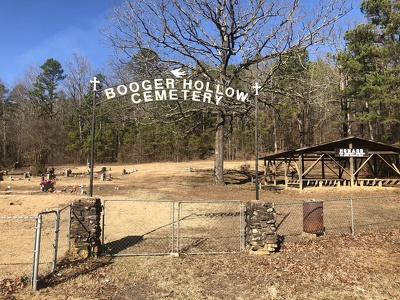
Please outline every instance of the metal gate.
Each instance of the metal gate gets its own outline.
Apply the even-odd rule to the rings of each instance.
[[[104,200],[103,219],[103,241],[104,253],[111,256],[168,255],[174,255],[179,253],[194,254],[228,253],[239,252],[244,249],[244,202],[239,200],[217,201],[181,201],[177,202],[168,200]]]
[[[69,205],[57,210],[50,210],[39,213],[36,219],[32,271],[32,286],[36,291],[40,280],[55,270],[59,261],[70,248],[70,239],[71,209],[71,205]]]

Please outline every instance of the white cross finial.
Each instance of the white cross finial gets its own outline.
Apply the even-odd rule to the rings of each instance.
[[[260,87],[257,81],[253,87],[256,91],[255,90],[255,95],[259,95],[259,88],[260,90],[261,86]]]
[[[97,80],[97,77],[94,77],[93,80],[92,80],[89,82],[93,84],[93,91],[97,91],[97,84],[101,83],[99,82],[101,81]]]

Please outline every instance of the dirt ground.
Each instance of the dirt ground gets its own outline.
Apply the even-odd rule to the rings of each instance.
[[[366,234],[354,237],[346,236],[301,243],[286,243],[279,253],[266,257],[254,257],[245,253],[213,256],[199,255],[176,258],[162,257],[146,257],[104,258],[97,260],[89,260],[82,264],[67,263],[55,278],[37,292],[31,291],[26,281],[15,279],[7,284],[0,272],[0,299],[248,299],[252,298],[263,299],[400,299],[400,228],[377,234]],[[106,165],[106,181],[100,181],[100,170],[102,166],[97,166],[93,187],[93,196],[103,199],[173,200],[255,200],[255,191],[251,173],[242,172],[254,168],[254,161],[225,162],[225,186],[213,185],[213,160],[178,163],[160,163],[129,165]],[[0,182],[0,216],[36,216],[39,212],[63,207],[78,198],[88,196],[90,179],[85,166],[55,166],[56,181],[54,193],[40,192],[40,177],[24,178],[25,168],[4,177],[4,181]],[[398,189],[370,187],[351,189],[326,187],[321,189],[309,188],[300,193],[297,189],[272,191],[260,190],[259,199],[273,202],[286,201],[302,201],[308,199],[329,199],[345,197],[355,197],[398,193]],[[72,176],[67,177],[63,174],[69,167],[72,171]]]
[[[133,165],[106,165],[106,181],[100,181],[100,173],[102,166],[95,166],[93,186],[93,196],[105,199],[177,200],[248,200],[255,199],[254,185],[251,181],[254,170],[254,161],[246,161],[224,162],[226,186],[213,185],[213,160],[175,163],[157,163]],[[90,180],[86,166],[55,166],[56,181],[54,193],[40,192],[41,177],[33,177],[29,180],[24,178],[23,173],[30,169],[15,170],[4,176],[4,181],[0,181],[0,211],[2,216],[34,216],[41,211],[58,208],[72,202],[76,199],[85,196],[81,194],[81,185],[85,193],[89,193]],[[330,199],[334,198],[367,196],[373,194],[384,195],[398,192],[399,188],[387,188],[369,187],[353,189],[345,188],[338,189],[330,187],[325,187],[320,189],[314,188],[305,189],[301,194],[298,189],[271,191],[260,191],[259,199],[273,202],[286,201],[300,201],[312,198]],[[72,169],[72,175],[67,178],[64,174],[67,168]],[[240,171],[246,170],[250,166],[250,173]],[[123,175],[123,169],[127,174]]]

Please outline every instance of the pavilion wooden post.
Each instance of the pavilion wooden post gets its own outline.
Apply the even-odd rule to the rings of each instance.
[[[268,182],[267,164],[265,159],[263,160],[264,176],[265,184],[269,183]]]
[[[374,155],[373,160],[373,164],[374,168],[373,170],[374,178],[377,178],[378,176],[378,166],[377,155]]]
[[[353,187],[354,187],[355,183],[354,168],[354,159],[351,155],[349,159],[350,175],[350,186]],[[349,146],[350,149],[354,148],[353,147],[352,143],[350,143]]]
[[[298,169],[299,177],[299,184],[300,192],[302,192],[303,188],[303,168],[304,170],[303,165],[303,154],[300,154],[299,157]]]
[[[284,178],[285,178],[285,189],[289,188],[288,187],[288,172],[289,164],[286,160],[285,158]]]

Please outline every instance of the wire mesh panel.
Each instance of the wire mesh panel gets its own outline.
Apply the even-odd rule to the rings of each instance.
[[[55,258],[56,242],[57,224],[56,226],[57,215],[57,211],[51,211],[47,212],[39,213],[39,221],[40,230],[37,230],[37,235],[41,235],[36,237],[36,244],[35,251],[38,251],[35,254],[35,259],[38,261],[36,273],[37,272],[38,279],[42,278],[53,271],[55,267],[56,262]]]
[[[324,207],[323,216],[324,214],[324,235],[352,234],[352,213],[351,200],[347,199],[339,199],[337,200],[329,200],[323,201]]]
[[[305,206],[311,202],[277,203],[274,204],[277,216],[276,225],[278,235],[283,236],[285,240],[294,241],[300,241],[306,232],[324,235],[353,234],[365,231],[374,232],[399,227],[400,223],[400,214],[398,213],[400,205],[400,197],[396,196],[380,196],[378,197],[338,199],[314,201],[310,203],[322,203],[319,212],[320,218],[312,218],[308,221]],[[308,225],[312,228],[316,226],[322,229],[317,232],[313,232],[307,231]],[[312,209],[308,212],[318,212]],[[307,222],[314,222],[314,224],[307,224]]]
[[[59,210],[58,211],[58,218],[59,216],[58,228],[55,228],[58,230],[57,245],[56,253],[57,263],[61,261],[65,256],[69,250],[70,243],[70,239],[69,237],[70,233],[71,211],[71,205],[69,205]]]
[[[303,225],[303,202],[289,202],[287,203],[278,203],[274,204],[276,212],[276,233],[279,235],[284,237],[286,241],[293,241],[302,239]]]
[[[400,214],[399,210],[400,206],[400,197],[396,196],[390,196],[386,197],[382,197],[356,198],[352,200],[354,216],[354,231],[357,233],[368,231],[378,231],[389,230],[393,228],[398,228],[400,225]]]
[[[174,201],[128,200],[105,200],[103,214],[103,242],[104,252],[108,255],[118,256],[129,255],[161,255],[173,252],[174,220]]]
[[[25,216],[23,217],[0,217],[0,279],[16,277],[17,276],[31,276],[32,272],[32,263],[35,228],[36,217],[30,216]]]
[[[244,247],[244,206],[242,201],[192,201],[190,202],[179,202],[178,229],[178,242],[177,251],[180,253],[194,254],[213,253],[225,253],[240,252]]]
[[[312,234],[317,236],[343,234],[352,234],[352,228],[351,201],[348,199],[338,200],[317,200],[299,202],[283,203],[277,203],[274,205],[276,210],[276,222],[277,234],[284,237],[285,241],[300,241],[308,234]]]

